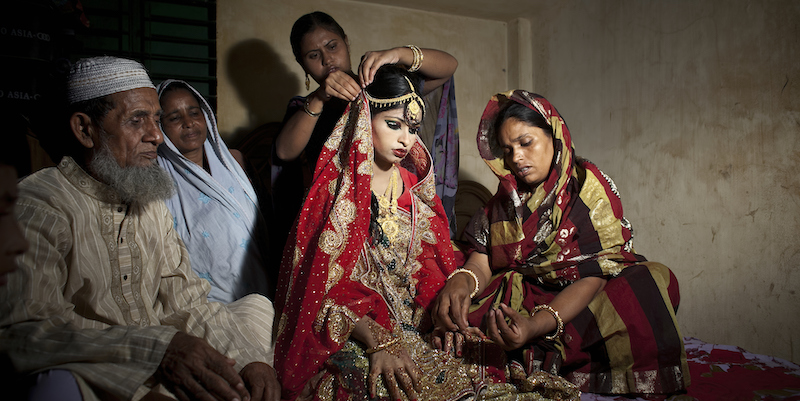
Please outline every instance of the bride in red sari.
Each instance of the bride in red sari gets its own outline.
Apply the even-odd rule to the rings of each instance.
[[[389,65],[379,68],[373,83],[349,106],[326,143],[318,162],[313,183],[284,254],[276,303],[279,313],[275,331],[276,345],[275,367],[282,385],[282,399],[462,400],[481,395],[520,393],[515,386],[504,382],[506,367],[502,361],[489,364],[486,349],[476,345],[468,358],[434,349],[426,338],[431,330],[430,305],[455,268],[446,217],[436,193],[430,154],[416,136],[425,106],[417,91],[419,79],[402,68]],[[527,399],[544,399],[539,393],[561,399],[574,399],[579,392],[563,379],[547,374],[526,382]]]

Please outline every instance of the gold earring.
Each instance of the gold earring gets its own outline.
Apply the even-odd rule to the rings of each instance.
[[[308,91],[310,88],[310,82],[309,77],[307,72],[305,75],[305,86]]]

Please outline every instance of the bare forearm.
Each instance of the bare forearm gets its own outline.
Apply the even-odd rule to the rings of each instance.
[[[559,315],[565,324],[574,319],[581,311],[585,309],[594,298],[605,286],[606,280],[598,277],[586,277],[575,282],[569,285],[556,296],[549,306],[558,311]],[[542,311],[537,313],[532,317],[532,321],[536,330],[534,334],[534,338],[551,333],[558,327],[555,318],[549,313]]]
[[[448,331],[454,331],[459,330],[465,333],[469,329],[468,316],[471,299],[482,292],[487,286],[491,276],[491,271],[488,264],[488,256],[474,251],[462,268],[468,272],[457,270],[450,276],[434,302],[432,309],[432,314],[436,328]]]
[[[478,288],[475,294],[481,294],[485,289],[487,287],[492,275],[489,265],[488,255],[477,252],[473,252],[468,259],[463,268],[471,271],[476,274]],[[461,274],[465,279],[472,280],[469,276],[465,274]],[[470,286],[471,289],[475,287]]]
[[[427,48],[422,48],[423,60],[418,71],[428,80],[448,78],[456,71],[459,62],[450,54],[440,50]],[[409,67],[414,61],[413,52],[410,48],[402,47],[403,50],[401,54],[400,62]]]
[[[454,74],[458,65],[458,61],[450,54],[436,49],[422,48],[423,60],[418,71],[424,78],[426,82],[423,95],[428,93],[440,86]],[[400,63],[410,67],[414,61],[413,52],[410,48],[403,47],[401,51]]]
[[[299,157],[307,145],[319,118],[318,116],[313,116],[303,110],[298,110],[284,125],[275,140],[276,151],[277,157],[284,161],[292,161]],[[308,107],[311,112],[316,113],[322,113],[324,102],[312,93],[308,99]]]

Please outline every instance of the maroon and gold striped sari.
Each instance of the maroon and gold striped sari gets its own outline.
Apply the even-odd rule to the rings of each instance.
[[[528,372],[539,369],[564,376],[586,392],[609,393],[669,393],[683,390],[688,385],[689,377],[683,344],[675,316],[679,301],[678,283],[671,271],[664,265],[647,261],[633,250],[631,225],[623,216],[621,202],[613,181],[589,161],[576,157],[568,128],[554,107],[541,96],[519,90],[494,96],[485,109],[478,132],[478,146],[482,157],[500,180],[497,193],[464,229],[470,244],[469,252],[477,251],[488,255],[493,274],[492,281],[470,310],[470,325],[481,326],[486,311],[502,302],[526,314],[538,304],[548,304],[566,286],[583,277],[601,277],[609,279],[603,291],[574,319],[566,324],[564,334],[555,341],[539,340],[508,355],[524,364]],[[502,154],[493,153],[493,124],[499,109],[508,101],[515,101],[540,113],[553,128],[554,160],[548,177],[536,189],[527,189],[504,164]]]

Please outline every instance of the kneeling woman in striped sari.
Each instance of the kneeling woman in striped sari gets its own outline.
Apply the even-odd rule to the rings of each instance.
[[[483,113],[477,140],[481,156],[501,181],[496,194],[473,218],[465,230],[468,243],[465,265],[452,275],[434,303],[432,314],[441,335],[436,345],[448,349],[454,346],[452,333],[474,334],[478,331],[505,349],[509,359],[518,361],[529,372],[541,370],[566,377],[584,392],[607,393],[670,393],[684,390],[689,382],[688,366],[675,315],[679,300],[678,281],[668,268],[633,252],[631,224],[624,218],[620,199],[613,181],[590,162],[575,155],[569,130],[555,108],[540,95],[518,90],[493,96]]]

